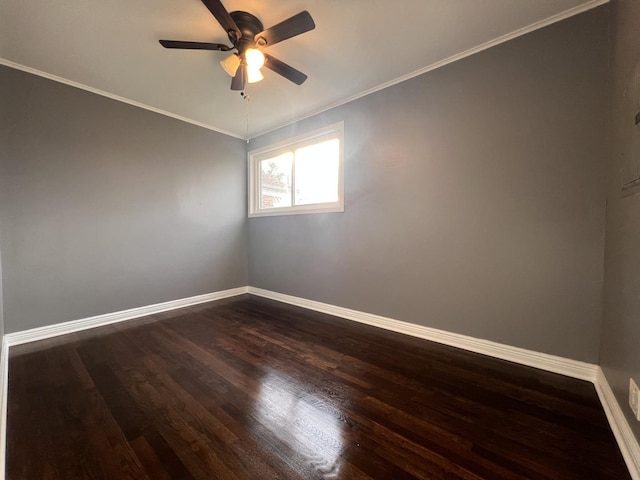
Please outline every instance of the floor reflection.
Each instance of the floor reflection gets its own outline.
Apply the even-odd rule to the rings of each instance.
[[[278,439],[286,443],[307,461],[317,471],[321,473],[327,478],[337,477],[340,472],[339,458],[343,448],[343,437],[339,414],[336,409],[308,391],[303,384],[278,372],[271,372],[263,377],[257,402],[256,411],[258,421],[269,428]]]

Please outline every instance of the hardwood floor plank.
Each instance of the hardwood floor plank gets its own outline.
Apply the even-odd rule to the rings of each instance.
[[[187,396],[196,401],[202,409],[201,414],[208,422],[210,428],[217,432],[227,432],[227,438],[223,438],[224,458],[229,459],[235,459],[235,464],[229,468],[246,472],[259,472],[263,478],[277,478],[281,473],[277,471],[264,459],[252,438],[248,437],[242,425],[224,411],[222,407],[227,403],[228,399],[221,399],[220,403],[213,402],[211,396],[214,392],[201,390],[202,381],[194,382],[192,378],[197,368],[193,361],[181,355],[182,351],[172,351],[162,339],[158,341],[155,334],[141,337],[132,332],[128,332],[136,341],[143,345],[146,352],[153,356],[156,351],[162,353],[162,358],[154,357],[160,370],[167,373],[166,383],[173,385],[172,391],[179,389]],[[175,371],[177,366],[181,367],[179,371]]]
[[[128,443],[119,425],[114,419],[109,408],[100,394],[95,388],[86,389],[82,388],[88,383],[75,375],[68,375],[69,371],[76,372],[69,360],[71,356],[67,353],[66,349],[57,349],[55,353],[49,354],[49,360],[52,365],[50,377],[56,385],[56,389],[59,396],[58,407],[63,414],[65,421],[63,425],[73,422],[78,424],[78,429],[81,433],[81,438],[88,443],[88,448],[97,461],[106,478],[137,479],[145,480],[149,478],[143,470],[137,457]]]
[[[151,416],[143,411],[120,382],[108,364],[95,359],[89,346],[80,349],[84,363],[91,374],[96,386],[110,406],[114,417],[121,427],[125,436],[140,459],[150,478],[154,479],[166,476],[173,479],[192,479],[191,475],[174,451],[156,429],[151,420]],[[152,450],[153,456],[147,449],[147,445]],[[138,448],[142,448],[142,454],[138,453]],[[156,464],[154,457],[159,460]]]
[[[248,381],[244,381],[242,374],[235,370],[233,376],[231,370],[225,367],[223,376],[217,377],[217,385],[231,381],[228,385],[218,389],[230,395],[236,400],[230,405],[227,398],[224,402],[225,408],[242,417],[250,416],[251,423],[248,431],[259,439],[264,448],[268,448],[267,454],[276,457],[286,464],[291,471],[289,474],[304,475],[300,478],[316,478],[314,471],[310,466],[303,446],[298,444],[298,448],[293,448],[280,437],[271,433],[280,429],[281,425],[273,420],[273,415],[261,415],[261,410],[255,411],[255,397],[260,396],[261,392],[260,388],[262,384],[253,381],[247,377]],[[198,368],[198,364],[203,368],[208,370],[208,379],[217,374],[221,366],[229,367],[223,358],[213,355],[190,341],[175,335],[172,331],[166,331],[169,335],[174,336],[173,340],[178,341],[177,345],[196,356],[189,362],[192,370]],[[236,362],[242,370],[247,370],[247,365]],[[283,478],[298,478],[289,476]],[[243,429],[247,430],[246,424]]]
[[[9,380],[7,479],[146,479],[303,480],[338,479],[360,480],[401,479],[515,480],[630,479],[592,384],[256,297],[247,295],[182,309],[23,346],[12,347]]]
[[[93,355],[105,356],[112,353],[110,364],[119,380],[138,404],[145,410],[157,429],[188,469],[193,477],[201,479],[213,478],[234,480],[239,478],[234,471],[230,470],[219,455],[219,448],[224,445],[222,440],[216,437],[212,431],[204,428],[198,414],[193,412],[197,405],[187,406],[181,398],[181,392],[175,389],[171,391],[160,371],[154,370],[155,365],[138,347],[120,335],[105,339],[91,348]],[[132,351],[136,357],[134,362],[131,358]]]
[[[28,478],[28,475],[32,475],[36,478],[59,479],[57,472],[50,462],[52,448],[50,436],[42,435],[41,431],[47,427],[38,417],[38,412],[44,410],[43,400],[44,386],[39,378],[30,378],[34,364],[39,363],[39,358],[34,356],[17,358],[12,363],[9,378],[9,390],[20,401],[8,403],[8,431],[10,432],[18,428],[28,430],[32,435],[23,435],[17,436],[7,442],[7,469],[15,474],[15,478]],[[36,459],[35,464],[31,464],[31,459]],[[42,371],[42,367],[38,366],[38,371]],[[33,380],[37,385],[32,385]]]

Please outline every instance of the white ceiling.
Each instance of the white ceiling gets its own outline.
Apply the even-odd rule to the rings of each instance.
[[[292,122],[505,40],[602,4],[605,0],[222,0],[228,11],[243,10],[255,14],[267,28],[303,10],[309,10],[315,21],[317,29],[268,48],[269,53],[307,74],[310,78],[300,87],[268,70],[264,69],[265,81],[248,86],[249,104],[229,88],[231,80],[217,63],[229,54],[221,52],[163,49],[157,41],[161,39],[229,43],[225,33],[200,0],[0,0],[0,63],[29,71],[113,97],[239,137],[247,137],[247,106],[249,110],[249,137]]]

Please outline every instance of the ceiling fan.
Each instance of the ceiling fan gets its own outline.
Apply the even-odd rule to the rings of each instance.
[[[294,83],[300,85],[306,81],[307,75],[266,53],[262,49],[314,29],[315,24],[309,12],[303,11],[265,30],[259,19],[252,14],[242,11],[227,12],[220,0],[201,0],[227,33],[231,46],[225,44],[185,41],[165,40],[159,40],[160,44],[166,48],[177,49],[192,49],[222,51],[228,51],[237,50],[231,56],[221,62],[226,72],[233,77],[231,84],[231,90],[245,90],[247,82],[253,83],[262,79],[260,68],[264,66]]]

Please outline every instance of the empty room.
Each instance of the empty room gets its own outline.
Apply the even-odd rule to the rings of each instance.
[[[640,3],[636,0],[401,0],[396,2],[296,0],[0,1],[0,480],[73,479],[369,480],[640,479]]]

